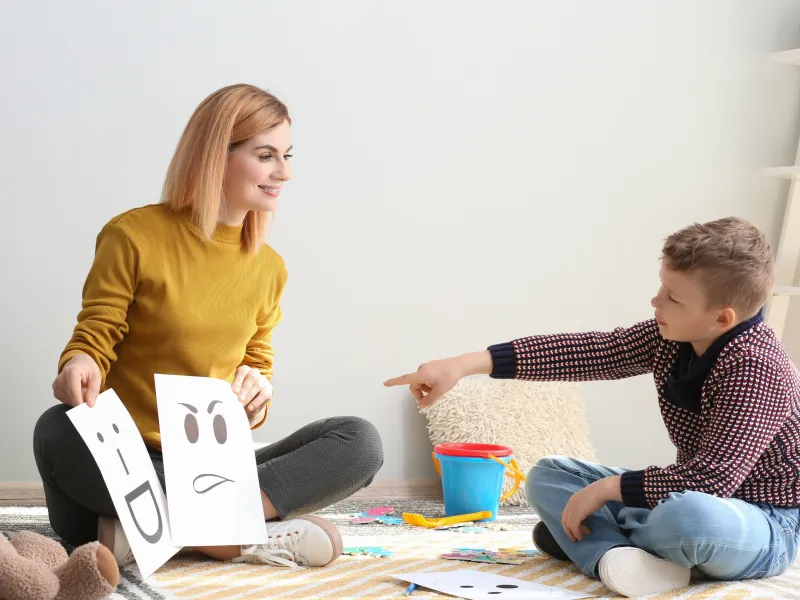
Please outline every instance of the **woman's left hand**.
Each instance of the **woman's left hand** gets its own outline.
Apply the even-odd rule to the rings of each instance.
[[[268,379],[258,370],[242,364],[237,370],[232,383],[232,389],[240,402],[244,406],[249,421],[252,423],[255,417],[260,414],[265,407],[271,400],[273,392],[272,386]]]

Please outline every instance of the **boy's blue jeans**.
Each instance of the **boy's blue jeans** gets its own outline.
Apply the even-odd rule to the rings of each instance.
[[[679,565],[691,568],[708,578],[722,580],[734,580],[769,577],[783,573],[796,557],[800,543],[800,508],[779,508],[766,504],[755,504],[735,499],[726,499],[698,492],[673,493],[652,509],[625,507],[621,502],[611,502],[584,520],[591,533],[578,542],[570,542],[561,524],[562,512],[572,494],[604,477],[622,474],[626,469],[613,468],[559,456],[543,458],[531,470],[527,479],[527,498],[564,551],[587,576],[597,577],[600,558],[610,548],[622,546],[635,546]]]

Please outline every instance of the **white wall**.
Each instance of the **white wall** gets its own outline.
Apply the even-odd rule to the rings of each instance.
[[[59,353],[71,334],[97,231],[109,217],[132,207],[157,201],[164,171],[186,119],[204,96],[222,85],[244,81],[270,88],[289,104],[295,123],[295,179],[284,194],[272,242],[290,266],[284,321],[275,334],[278,361],[272,417],[257,438],[274,439],[315,418],[344,413],[363,415],[379,425],[388,455],[381,478],[432,475],[424,423],[405,390],[383,390],[381,381],[431,359],[531,333],[611,327],[650,317],[661,238],[689,222],[734,214],[752,219],[776,240],[787,187],[760,177],[759,167],[792,162],[798,134],[799,73],[764,62],[769,51],[800,46],[800,3],[793,1],[513,1],[294,2],[6,2],[0,21],[0,171],[2,286],[0,317],[4,382],[0,436],[0,481],[36,480],[30,437],[37,415],[53,402],[50,387]],[[585,386],[592,434],[603,461],[635,467],[673,459],[648,378]]]

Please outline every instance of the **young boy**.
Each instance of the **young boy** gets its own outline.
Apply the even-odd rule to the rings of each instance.
[[[431,405],[463,377],[474,374],[529,380],[608,380],[653,373],[664,423],[677,450],[677,462],[664,468],[652,466],[636,471],[607,467],[564,457],[546,457],[533,466],[527,481],[527,498],[542,520],[534,530],[534,543],[549,557],[574,561],[588,576],[599,577],[608,588],[624,596],[642,596],[687,586],[692,568],[711,579],[732,580],[774,576],[784,572],[796,557],[800,534],[800,376],[772,331],[763,321],[763,307],[771,293],[774,277],[773,257],[767,240],[757,228],[739,218],[729,218],[690,226],[668,237],[662,251],[661,288],[653,299],[654,319],[615,331],[526,337],[479,352],[422,364],[418,371],[385,382],[387,386],[408,384],[421,407]]]

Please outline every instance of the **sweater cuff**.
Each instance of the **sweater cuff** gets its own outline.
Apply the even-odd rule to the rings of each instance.
[[[107,374],[105,371],[98,355],[95,351],[89,348],[79,348],[68,349],[64,351],[59,359],[57,374],[61,374],[64,367],[72,358],[82,354],[89,356],[95,363],[97,365],[100,372],[101,380],[101,390],[104,385]]]
[[[80,350],[72,349],[74,350],[64,351],[59,359],[58,365],[57,374],[60,374],[67,362],[76,356],[80,354],[84,354],[86,353]]]
[[[621,479],[621,491],[623,502],[626,506],[633,507],[650,508],[644,493],[643,485],[644,469],[637,471],[629,471],[622,474]]]
[[[493,363],[493,369],[489,377],[499,379],[513,379],[516,373],[516,357],[512,343],[495,344],[488,347]]]

